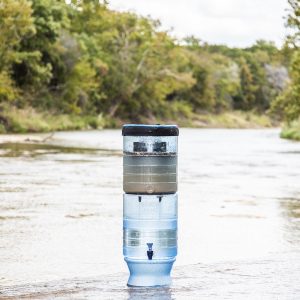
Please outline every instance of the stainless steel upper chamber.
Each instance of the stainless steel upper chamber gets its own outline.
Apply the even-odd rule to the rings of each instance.
[[[175,193],[177,190],[177,159],[178,137],[178,130],[177,126],[171,125],[127,125],[123,127],[123,176],[123,188],[125,193],[156,194]]]

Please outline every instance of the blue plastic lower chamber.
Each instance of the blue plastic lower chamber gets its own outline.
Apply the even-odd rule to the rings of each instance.
[[[171,281],[170,273],[177,254],[177,194],[159,195],[146,195],[124,194],[123,201],[123,253],[130,272],[130,276],[128,282],[128,286],[158,286],[169,285]]]

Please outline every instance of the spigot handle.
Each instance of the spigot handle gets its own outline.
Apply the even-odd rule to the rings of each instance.
[[[152,260],[153,254],[154,256],[154,251],[152,249],[153,243],[147,243],[148,248],[147,255],[148,259],[151,260]]]
[[[147,243],[148,249],[150,252],[152,249],[153,243]]]

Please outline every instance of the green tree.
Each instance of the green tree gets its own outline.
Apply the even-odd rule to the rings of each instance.
[[[275,112],[283,117],[286,121],[290,122],[300,117],[300,51],[296,51],[294,54],[290,70],[291,81],[288,87],[274,102],[272,108],[273,112]]]
[[[272,110],[283,117],[288,122],[300,118],[300,52],[299,48],[300,36],[300,4],[299,0],[289,0],[290,8],[289,14],[287,20],[287,26],[293,28],[294,34],[287,37],[287,44],[292,47],[294,52],[291,64],[290,71],[290,75],[291,79],[290,83],[288,87],[274,102],[272,106]]]
[[[300,4],[299,0],[288,0],[290,7],[286,25],[294,30],[293,34],[288,35],[287,39],[287,43],[291,45],[294,48],[299,48],[300,46]]]
[[[191,72],[193,77],[195,81],[194,85],[188,89],[181,91],[177,97],[183,99],[190,104],[194,112],[200,111],[202,110],[213,111],[215,107],[216,102],[216,98],[215,91],[213,86],[212,67],[211,62],[209,58],[205,53],[199,54],[199,47],[195,45],[191,46],[193,47],[188,46],[187,57],[189,58],[188,67]]]
[[[253,78],[250,68],[245,59],[241,59],[240,64],[240,91],[239,95],[235,97],[234,102],[235,109],[236,108],[246,110],[250,110],[254,107],[256,86],[254,85]]]
[[[30,95],[28,99],[32,104],[36,105],[38,101],[41,101],[41,93],[47,91],[51,79],[55,80],[53,70],[58,62],[56,43],[58,39],[62,29],[68,27],[67,6],[63,1],[49,0],[32,0],[32,10],[33,24],[35,29],[35,33],[20,42],[20,47],[22,50],[26,54],[13,64],[13,77],[18,86],[19,86]]]
[[[251,47],[243,49],[229,47],[225,45],[210,45],[192,36],[180,41],[176,40],[167,32],[161,30],[159,21],[139,16],[133,13],[112,11],[105,0],[18,0],[0,0],[0,115],[5,107],[15,106],[56,113],[79,114],[83,116],[103,114],[113,119],[136,121],[179,118],[183,116],[188,118],[205,111],[216,113],[232,109],[254,110],[262,112],[267,110],[272,100],[285,86],[281,83],[286,79],[284,66],[288,65],[291,57],[297,46],[297,33],[280,52],[272,42],[258,41]],[[290,111],[295,110],[298,79],[297,74],[297,56],[295,56],[291,72],[292,78],[288,97],[294,99],[293,105],[286,114],[291,115]],[[291,10],[288,22],[294,29],[299,28],[299,1],[290,0]],[[277,103],[285,103],[283,99]]]
[[[166,33],[157,31],[158,22],[145,18],[139,17],[131,13],[121,13],[109,11],[105,3],[99,3],[95,1],[88,1],[80,4],[81,10],[74,22],[73,30],[82,35],[86,32],[89,36],[89,41],[93,41],[92,51],[108,66],[106,74],[102,79],[103,83],[102,87],[105,95],[99,105],[111,117],[119,116],[136,120],[141,116],[150,116],[158,112],[164,111],[164,104],[168,95],[184,86],[189,86],[194,83],[191,74],[180,70],[181,66],[185,63],[178,46],[174,42]]]
[[[19,92],[14,82],[11,78],[12,64],[20,60],[29,55],[28,53],[22,51],[20,45],[22,41],[35,33],[35,29],[33,23],[31,3],[25,0],[16,1],[18,0],[0,0],[0,102],[7,100],[15,100]]]

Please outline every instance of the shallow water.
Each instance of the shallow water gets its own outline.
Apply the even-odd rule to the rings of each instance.
[[[300,143],[278,139],[279,130],[224,130],[182,129],[179,138],[179,253],[173,273],[173,284],[170,288],[154,289],[129,289],[126,285],[128,273],[122,255],[122,139],[120,131],[114,130],[57,133],[48,141],[51,145],[35,144],[0,144],[0,299],[30,298],[35,299],[171,299],[273,299],[300,299]]]

